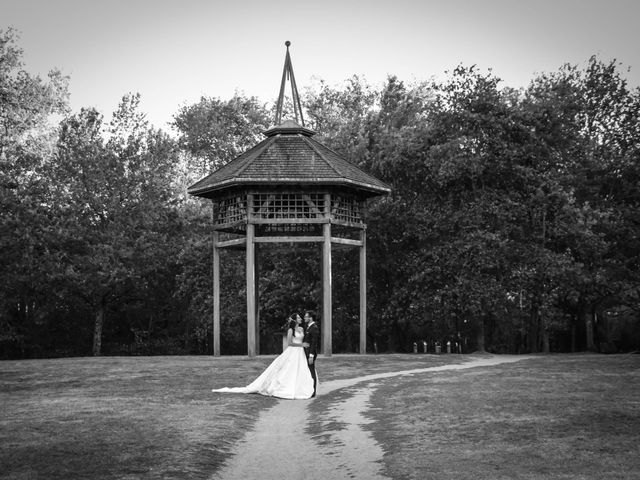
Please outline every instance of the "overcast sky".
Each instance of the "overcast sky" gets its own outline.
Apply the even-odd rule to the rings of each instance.
[[[440,77],[460,64],[477,64],[483,71],[489,68],[509,86],[525,87],[536,73],[556,70],[564,63],[583,65],[593,53],[606,61],[616,59],[631,70],[626,76],[631,86],[640,86],[640,0],[367,0],[100,0],[0,0],[0,30],[13,25],[20,33],[19,45],[23,48],[26,70],[43,75],[55,66],[70,76],[71,107],[95,106],[108,117],[126,92],[141,92],[143,109],[154,124],[164,129],[180,106],[198,101],[202,95],[229,99],[236,91],[272,102],[279,90],[285,51],[284,42],[290,39],[292,62],[300,91],[316,77],[335,85],[356,73],[377,87],[391,73],[406,81]]]

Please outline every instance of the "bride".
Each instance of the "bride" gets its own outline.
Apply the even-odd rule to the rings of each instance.
[[[264,372],[251,383],[245,387],[228,387],[211,390],[215,392],[238,393],[255,393],[287,399],[310,399],[314,392],[314,383],[308,365],[302,344],[304,335],[304,330],[301,317],[294,313],[289,318],[287,333],[287,348],[266,368]]]

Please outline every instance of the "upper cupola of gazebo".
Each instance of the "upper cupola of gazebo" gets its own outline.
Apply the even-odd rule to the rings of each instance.
[[[300,125],[292,120],[285,120],[284,122],[263,132],[267,137],[269,137],[280,134],[301,134],[309,137],[315,135],[316,132],[312,130]]]

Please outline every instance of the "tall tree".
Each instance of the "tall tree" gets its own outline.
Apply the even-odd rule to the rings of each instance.
[[[628,90],[615,61],[604,63],[592,56],[585,70],[579,70],[576,66],[565,65],[557,72],[536,78],[527,91],[524,106],[531,116],[531,124],[539,141],[536,152],[541,159],[539,166],[547,185],[554,185],[564,192],[564,205],[557,216],[547,208],[541,211],[541,220],[547,227],[547,249],[570,256],[574,265],[572,279],[563,283],[568,292],[564,296],[564,307],[569,310],[574,318],[574,330],[582,331],[585,337],[577,343],[591,350],[598,347],[594,334],[595,321],[606,305],[617,302],[617,294],[633,284],[633,277],[625,276],[623,264],[632,265],[638,260],[637,248],[616,233],[625,224],[633,228],[633,222],[626,223],[628,208],[637,211],[637,196],[624,193],[634,189],[634,169],[638,156],[633,138],[637,138],[639,121],[637,93]],[[560,228],[550,228],[555,217],[564,219]],[[622,171],[632,174],[624,180]],[[630,283],[617,275],[622,274]]]
[[[50,72],[46,81],[24,70],[22,60],[23,51],[17,46],[17,32],[11,29],[0,31],[0,268],[3,273],[0,279],[0,340],[7,345],[21,345],[23,349],[38,342],[33,338],[39,325],[49,312],[46,300],[48,275],[56,268],[55,260],[47,253],[55,227],[48,214],[51,203],[50,185],[45,175],[54,155],[56,134],[55,118],[67,112],[67,79],[57,71]]]
[[[58,145],[57,165],[54,174],[57,185],[60,217],[66,219],[65,259],[67,267],[61,277],[69,291],[83,300],[93,310],[93,355],[100,355],[102,350],[102,337],[107,307],[114,302],[138,301],[141,294],[172,258],[171,219],[175,217],[170,208],[172,171],[175,152],[172,140],[164,134],[150,128],[139,110],[139,95],[126,95],[123,99],[108,128],[104,129],[102,116],[94,109],[85,109],[64,121]]]

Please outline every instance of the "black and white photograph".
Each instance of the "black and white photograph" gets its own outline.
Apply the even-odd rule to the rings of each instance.
[[[640,476],[640,6],[636,0],[327,0],[323,1],[119,0],[0,0],[0,480],[637,480]]]

